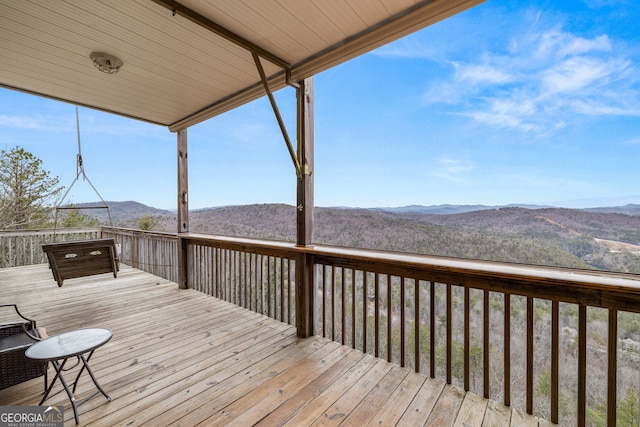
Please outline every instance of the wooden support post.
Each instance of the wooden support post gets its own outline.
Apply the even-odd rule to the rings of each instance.
[[[304,288],[312,287],[313,283],[313,257],[308,254],[300,254],[296,260],[296,323],[298,336],[303,338],[314,335],[314,329],[313,316],[314,312],[313,293]]]
[[[188,288],[188,269],[187,248],[186,241],[180,237],[180,233],[189,233],[188,187],[188,164],[187,141],[187,129],[177,132],[177,157],[178,161],[177,168],[178,191],[177,206],[178,236],[178,282],[180,290]]]
[[[313,242],[313,213],[314,209],[313,178],[314,155],[313,146],[313,79],[309,78],[301,82],[297,89],[297,157],[300,168],[297,175],[296,242],[298,246],[310,246]],[[303,337],[313,336],[314,332],[314,312],[313,273],[314,265],[312,255],[305,253],[301,253],[296,260],[296,321],[298,336]]]

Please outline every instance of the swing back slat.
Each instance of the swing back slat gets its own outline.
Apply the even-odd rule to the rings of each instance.
[[[107,273],[112,273],[115,279],[117,276],[118,266],[116,250],[116,244],[113,238],[64,242],[45,244],[42,247],[47,256],[54,278],[57,282],[60,288],[63,284],[64,280],[74,278]]]

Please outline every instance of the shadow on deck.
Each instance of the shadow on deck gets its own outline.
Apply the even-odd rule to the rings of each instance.
[[[79,406],[80,425],[148,425],[153,426],[244,425],[404,425],[463,426],[498,425],[545,425],[549,423],[414,372],[320,337],[298,339],[294,327],[192,290],[179,290],[177,284],[123,265],[117,279],[108,274],[65,281],[63,288],[58,288],[46,264],[0,270],[0,301],[17,304],[25,315],[34,319],[52,335],[82,327],[105,327],[113,330],[113,339],[95,353],[90,364],[100,383],[112,397],[111,403],[98,395]],[[42,395],[42,377],[0,391],[0,406],[37,405]],[[73,414],[66,394],[60,393],[48,399],[46,405],[64,405],[66,425],[74,425]],[[79,400],[95,392],[89,377],[82,378],[76,394]]]

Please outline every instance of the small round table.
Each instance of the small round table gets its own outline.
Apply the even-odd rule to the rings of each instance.
[[[88,328],[68,332],[42,340],[30,346],[24,354],[31,359],[51,362],[56,372],[55,376],[49,385],[39,405],[42,405],[49,395],[55,382],[59,378],[72,404],[76,424],[80,423],[77,412],[77,406],[101,392],[110,402],[110,397],[99,384],[90,368],[88,363],[95,350],[109,341],[112,336],[112,330],[101,328]],[[98,391],[77,405],[74,394],[79,379],[85,368],[89,374]],[[77,357],[82,366],[73,383],[73,387],[70,389],[62,374],[67,361],[72,357]],[[88,358],[84,356],[88,353]]]

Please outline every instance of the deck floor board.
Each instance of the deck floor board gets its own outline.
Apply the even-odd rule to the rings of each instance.
[[[0,302],[17,304],[23,313],[45,327],[50,336],[78,328],[105,327],[113,330],[113,339],[95,352],[90,364],[100,383],[113,399],[110,403],[99,394],[78,407],[81,425],[109,426],[222,425],[298,426],[315,425],[510,425],[538,425],[538,419],[496,403],[321,337],[298,339],[294,327],[192,290],[179,290],[176,284],[122,264],[117,279],[109,274],[66,280],[63,287],[59,288],[46,264],[33,266],[0,269]],[[0,391],[0,405],[37,405],[42,395],[43,379],[37,378]],[[47,399],[46,405],[65,405],[65,425],[75,425],[71,406],[64,392]],[[77,397],[79,401],[93,394],[95,388],[85,374],[78,384]],[[72,379],[77,368],[64,376]]]

